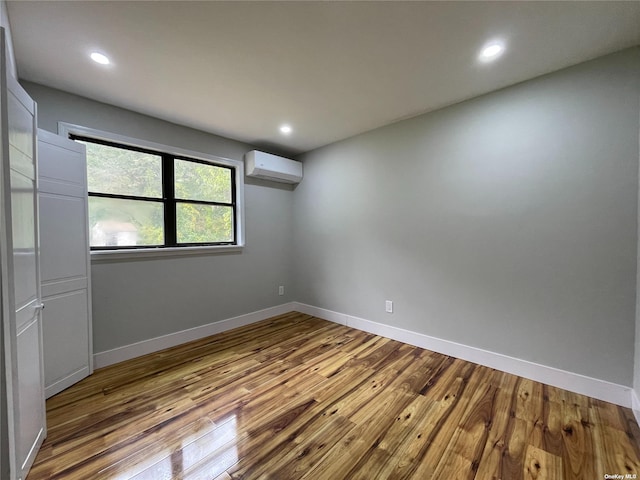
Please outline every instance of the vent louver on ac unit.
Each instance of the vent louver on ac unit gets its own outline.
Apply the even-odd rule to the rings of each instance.
[[[302,163],[267,153],[254,150],[245,154],[245,164],[247,176],[251,177],[292,184],[298,183],[303,179]]]

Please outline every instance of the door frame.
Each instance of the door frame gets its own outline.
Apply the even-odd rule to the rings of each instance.
[[[6,471],[0,471],[3,476],[7,472],[10,480],[23,479],[30,468],[46,435],[46,417],[38,434],[25,459],[19,458],[20,408],[18,378],[18,335],[16,321],[16,304],[15,293],[12,287],[15,276],[13,257],[13,231],[11,213],[12,209],[10,169],[9,164],[9,121],[8,110],[10,89],[12,95],[25,106],[29,104],[33,104],[32,127],[33,158],[34,166],[34,233],[36,261],[36,305],[42,305],[40,285],[38,206],[37,135],[37,107],[15,78],[8,74],[6,66],[6,34],[4,28],[0,28],[0,187],[2,206],[0,210],[0,253],[2,316],[2,340],[4,368],[1,376],[4,381],[6,405],[4,410],[0,408],[0,420],[4,420],[6,415],[6,446],[2,446],[2,462],[6,451],[8,465],[2,467]],[[39,362],[41,389],[44,393],[44,383],[42,345],[42,310],[36,309],[36,320],[39,324],[38,333],[40,349]],[[43,394],[42,399],[42,414],[45,415],[45,402]],[[5,440],[4,435],[0,440]]]
[[[11,471],[15,471],[15,443],[11,441],[13,428],[13,416],[10,408],[13,404],[13,398],[8,387],[12,381],[11,362],[7,362],[7,352],[11,351],[8,341],[9,335],[5,332],[10,329],[10,311],[8,303],[9,293],[9,281],[12,277],[8,267],[8,249],[5,241],[0,241],[0,478],[8,477]],[[5,206],[7,199],[5,184],[6,173],[3,168],[4,162],[4,149],[5,135],[0,133],[0,199]],[[0,208],[0,239],[6,239],[8,234],[6,228],[7,222],[5,208]],[[0,57],[5,56],[5,40],[4,29],[0,29]],[[0,58],[0,91],[2,84],[2,78],[6,78],[5,62]],[[0,114],[0,132],[6,131],[6,119]],[[6,96],[0,95],[0,111],[4,110],[6,103]]]
[[[17,471],[16,433],[15,402],[16,393],[13,387],[14,377],[17,361],[17,351],[16,346],[12,340],[17,337],[15,321],[15,301],[10,286],[14,277],[13,264],[9,254],[8,242],[12,244],[12,226],[7,214],[11,209],[11,203],[10,172],[5,170],[8,160],[8,134],[7,93],[6,50],[6,36],[3,28],[0,35],[0,172],[2,199],[3,206],[0,210],[0,263],[2,282],[2,319],[3,341],[3,358],[4,366],[3,375],[6,403],[5,407],[6,421],[7,447],[2,450],[7,453],[8,469],[10,475]]]

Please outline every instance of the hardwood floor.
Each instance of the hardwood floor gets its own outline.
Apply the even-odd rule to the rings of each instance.
[[[47,401],[48,436],[27,480],[52,479],[218,480],[241,479],[369,479],[540,479],[603,479],[605,475],[640,474],[640,431],[631,410],[298,313],[292,313],[99,370],[95,374]]]

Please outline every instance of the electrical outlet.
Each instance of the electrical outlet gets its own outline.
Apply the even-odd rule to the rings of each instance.
[[[387,300],[385,302],[385,311],[388,313],[393,313],[393,301]]]
[[[284,286],[282,285],[281,284],[278,288],[278,294],[279,296],[283,296],[284,294]]]

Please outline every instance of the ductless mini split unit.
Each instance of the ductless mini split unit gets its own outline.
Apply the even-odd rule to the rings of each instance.
[[[258,178],[277,182],[293,184],[299,183],[303,177],[303,172],[302,163],[267,153],[254,150],[245,154],[245,158],[246,176],[251,177]]]

